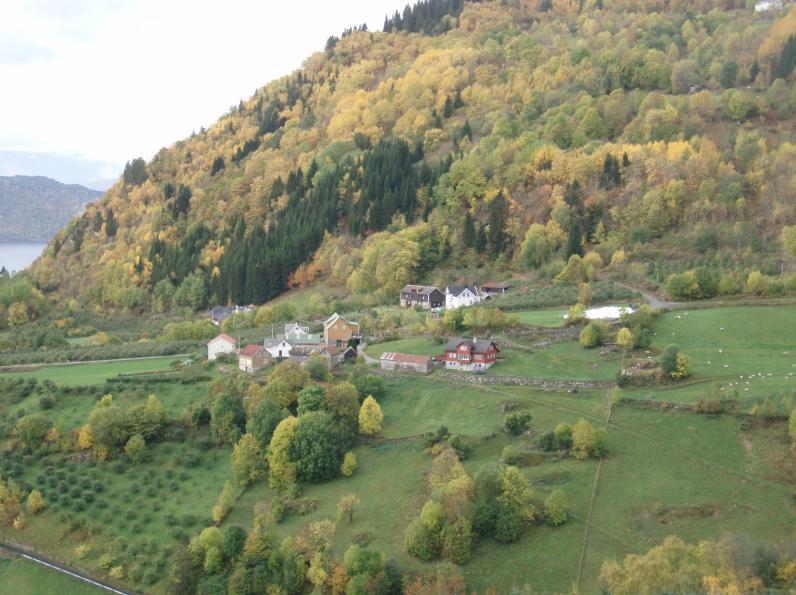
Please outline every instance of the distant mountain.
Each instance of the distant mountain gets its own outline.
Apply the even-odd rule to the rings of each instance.
[[[94,190],[105,191],[117,181],[124,164],[92,160],[81,157],[56,153],[44,153],[1,149],[0,154],[0,176],[24,175],[33,176],[44,176],[55,179],[67,184],[79,184]]]
[[[82,211],[87,204],[101,197],[103,193],[77,184],[64,184],[50,178],[38,176],[0,176],[0,240],[49,240],[71,219]]]

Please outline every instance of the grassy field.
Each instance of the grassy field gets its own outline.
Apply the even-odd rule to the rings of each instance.
[[[43,365],[34,369],[15,372],[4,372],[0,373],[10,376],[32,377],[41,380],[50,380],[60,385],[71,386],[84,386],[104,384],[105,380],[121,374],[131,374],[162,371],[170,369],[171,363],[180,359],[171,355],[149,359],[142,359],[101,363],[86,363],[67,365]]]
[[[522,351],[509,348],[502,350],[499,361],[487,371],[487,375],[501,375],[548,379],[609,380],[614,378],[619,368],[621,355],[617,354],[601,355],[599,348],[585,349],[575,341],[554,344],[547,348],[531,352]]]
[[[745,404],[758,402],[773,394],[796,392],[796,306],[758,306],[681,310],[664,314],[656,324],[653,347],[659,350],[672,343],[679,345],[682,351],[692,359],[693,365],[691,381],[666,387],[651,387],[625,391],[627,396],[676,402],[690,402],[706,397],[714,386],[724,398],[736,398]]]
[[[566,309],[557,308],[548,310],[532,310],[516,312],[511,312],[510,315],[517,318],[521,323],[530,325],[546,327],[562,327],[564,322],[564,316],[568,313]]]
[[[787,460],[786,426],[781,423],[747,432],[739,432],[737,419],[730,416],[714,417],[682,413],[669,413],[620,407],[615,410],[607,442],[609,453],[603,465],[593,517],[583,587],[587,593],[595,590],[595,578],[604,559],[644,552],[673,533],[689,541],[719,538],[728,533],[747,535],[753,540],[790,536],[794,527],[785,520],[796,515],[793,497],[793,468],[780,464]]]
[[[12,593],[16,595],[38,595],[59,593],[66,595],[94,595],[107,592],[89,584],[22,558],[0,560],[0,584],[4,593]]]

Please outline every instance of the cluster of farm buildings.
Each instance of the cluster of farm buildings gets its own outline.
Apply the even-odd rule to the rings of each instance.
[[[346,320],[336,313],[324,322],[323,333],[309,333],[309,327],[293,322],[285,325],[284,334],[266,339],[261,343],[254,343],[239,347],[236,339],[229,335],[222,333],[207,343],[208,360],[215,361],[219,355],[232,354],[237,355],[239,369],[245,372],[253,373],[269,366],[274,362],[286,359],[300,363],[304,363],[314,356],[322,357],[333,369],[348,360],[357,358],[356,346],[360,339],[359,323]]]
[[[219,355],[236,355],[239,369],[252,374],[284,359],[304,364],[313,356],[323,358],[332,369],[357,357],[359,344],[362,338],[359,322],[346,320],[336,313],[324,322],[323,333],[311,333],[309,327],[294,321],[285,325],[283,334],[265,339],[261,342],[239,346],[237,340],[224,332],[207,343],[208,360],[215,361]],[[446,343],[444,355],[434,357],[391,352],[384,352],[379,359],[381,369],[389,371],[405,371],[428,374],[435,363],[444,365],[447,369],[483,373],[496,362],[499,349],[491,340],[454,338]],[[474,285],[446,286],[444,292],[437,287],[422,285],[405,285],[400,292],[400,306],[407,308],[418,307],[432,312],[471,306],[508,291],[511,285],[503,283],[487,283],[480,286]],[[245,307],[235,306],[234,308],[218,307],[210,311],[210,319],[218,325],[231,314],[247,311]]]

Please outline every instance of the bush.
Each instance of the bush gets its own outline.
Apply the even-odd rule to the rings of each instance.
[[[40,397],[39,405],[42,410],[49,410],[54,408],[56,404],[56,401],[54,397],[47,395]]]
[[[554,434],[558,445],[558,448],[563,449],[571,448],[573,440],[572,437],[572,428],[569,424],[563,423],[559,423],[554,430]]]
[[[544,512],[545,518],[550,525],[557,526],[563,524],[568,518],[569,505],[568,500],[564,492],[560,489],[556,489],[544,500]]]
[[[448,524],[443,528],[442,535],[442,549],[444,557],[457,564],[464,564],[469,561],[472,555],[472,550],[474,537],[470,521],[465,517],[461,517],[452,524]]]
[[[440,544],[439,534],[434,532],[424,523],[419,519],[415,519],[408,528],[405,540],[405,547],[408,553],[422,560],[427,561],[432,560],[439,556]]]
[[[539,438],[538,443],[539,448],[545,451],[555,451],[558,447],[558,442],[554,432],[547,432]]]
[[[597,346],[603,344],[607,332],[607,328],[605,324],[599,321],[592,321],[580,332],[579,340],[581,345],[586,348],[592,348]]]
[[[522,412],[512,413],[504,418],[503,426],[503,430],[510,435],[515,436],[520,435],[528,429],[532,417],[530,413],[526,411],[520,411]]]
[[[517,541],[522,534],[524,527],[524,522],[519,511],[514,508],[499,506],[495,520],[494,532],[493,535],[494,539],[500,543],[509,543]]]
[[[708,399],[699,399],[693,406],[694,412],[701,414],[714,415],[722,413],[725,411],[725,407],[722,401],[717,399],[706,398]]]
[[[468,459],[472,456],[473,448],[471,445],[465,442],[461,435],[457,434],[451,437],[448,442],[449,446],[455,450],[460,460],[463,461]]]

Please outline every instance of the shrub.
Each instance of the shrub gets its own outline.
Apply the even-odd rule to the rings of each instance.
[[[521,535],[524,529],[524,522],[519,511],[514,508],[502,506],[498,508],[495,520],[494,532],[493,535],[494,539],[500,543],[510,543],[516,541]]]
[[[353,474],[356,469],[357,465],[357,461],[356,457],[354,453],[349,451],[345,453],[341,467],[341,472],[344,476],[349,477]]]
[[[568,518],[569,505],[568,500],[562,489],[556,489],[544,500],[544,512],[545,518],[550,525],[557,526],[563,524]]]
[[[592,348],[602,344],[604,341],[607,330],[606,326],[604,323],[597,321],[592,321],[580,332],[579,340],[581,345],[586,348]]]
[[[463,564],[469,561],[472,555],[472,549],[474,537],[470,521],[465,517],[461,517],[453,523],[445,525],[442,532],[442,549],[444,557],[457,564]]]
[[[547,432],[539,438],[538,443],[539,448],[545,451],[555,451],[558,447],[558,442],[554,432]]]
[[[434,559],[439,555],[440,545],[439,534],[434,532],[423,522],[419,519],[415,519],[408,528],[405,540],[405,547],[408,553],[422,560],[429,561]]]
[[[559,448],[564,449],[569,449],[572,445],[572,428],[569,424],[563,423],[559,423],[554,430],[554,434]]]
[[[720,399],[699,399],[693,406],[695,413],[713,415],[723,413],[726,408]]]
[[[532,418],[531,414],[526,411],[520,411],[522,412],[512,413],[504,418],[503,426],[503,430],[510,435],[516,436],[521,434],[527,430]]]
[[[473,448],[471,445],[465,442],[461,435],[457,434],[451,437],[448,442],[449,446],[455,450],[460,460],[464,461],[468,459],[472,456]]]

